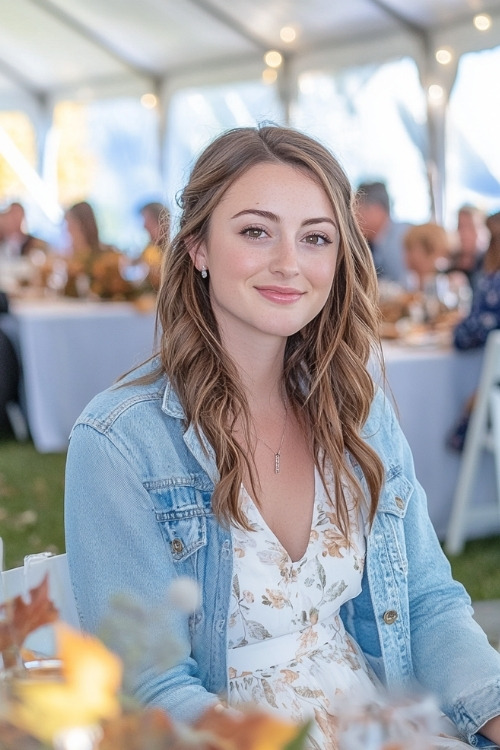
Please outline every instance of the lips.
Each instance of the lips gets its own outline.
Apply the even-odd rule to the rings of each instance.
[[[291,304],[298,301],[304,293],[294,288],[274,286],[262,286],[256,288],[260,295],[269,301],[280,304]]]

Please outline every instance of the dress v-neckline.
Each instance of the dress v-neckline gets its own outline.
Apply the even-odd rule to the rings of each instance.
[[[292,566],[300,566],[306,558],[311,542],[311,534],[317,522],[317,515],[318,511],[317,506],[318,502],[317,493],[319,477],[317,473],[317,469],[315,466],[314,471],[314,484],[313,507],[308,541],[304,552],[298,560],[293,560],[290,554],[281,541],[268,524],[262,515],[259,508],[243,484],[241,484],[241,489],[247,500],[252,506],[264,528],[269,535],[281,548]]]

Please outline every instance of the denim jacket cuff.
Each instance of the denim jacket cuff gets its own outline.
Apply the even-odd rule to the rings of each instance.
[[[488,721],[496,716],[500,715],[500,678],[496,678],[486,682],[482,681],[481,686],[475,689],[474,686],[459,696],[452,711],[451,719],[466,736],[469,743],[473,746],[483,748],[490,747],[494,748],[498,746],[479,733],[480,729]]]

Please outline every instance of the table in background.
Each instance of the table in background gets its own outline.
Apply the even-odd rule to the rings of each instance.
[[[93,396],[110,385],[122,374],[151,355],[153,350],[155,316],[153,311],[141,312],[131,303],[85,301],[66,299],[48,300],[14,300],[11,305],[10,319],[3,324],[8,330],[18,347],[23,373],[23,398],[30,431],[35,446],[39,452],[57,452],[66,450],[71,429],[78,416]]]
[[[413,452],[417,477],[427,493],[430,516],[439,538],[444,538],[450,514],[460,463],[461,455],[446,447],[446,436],[458,418],[466,400],[477,386],[483,355],[483,351],[459,352],[449,349],[413,348],[386,343],[384,347],[388,391],[396,404],[401,425]],[[492,502],[496,492],[494,464],[492,455],[484,454],[475,490],[478,503]],[[468,538],[485,536],[500,531],[500,520],[497,528],[480,524],[470,526],[467,533]]]

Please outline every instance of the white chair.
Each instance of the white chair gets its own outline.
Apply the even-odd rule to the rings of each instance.
[[[482,524],[492,523],[492,528],[498,527],[500,517],[500,330],[495,330],[489,334],[485,347],[483,363],[475,400],[466,434],[453,503],[445,540],[445,550],[450,554],[458,554],[462,551],[465,540],[465,529],[476,520],[481,520]],[[492,503],[476,504],[473,492],[483,451],[493,452],[495,463],[497,491]]]
[[[47,573],[49,577],[49,596],[55,606],[58,610],[60,619],[76,629],[80,629],[79,620],[70,580],[66,554],[53,555],[49,553],[43,552],[38,554],[26,556],[24,566],[2,571],[1,599],[9,599],[19,595],[26,597],[29,590],[38,585]],[[32,651],[49,656],[53,655],[55,651],[55,646],[52,629],[48,626],[40,628],[29,635],[24,646]]]

